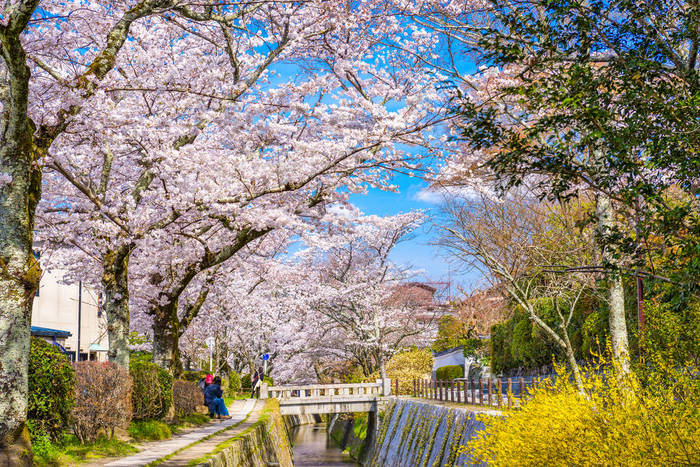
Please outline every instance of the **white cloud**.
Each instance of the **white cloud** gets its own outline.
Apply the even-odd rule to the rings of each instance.
[[[426,188],[424,188],[414,195],[414,199],[421,202],[429,204],[441,204],[444,199],[445,195],[443,192],[440,192]]]

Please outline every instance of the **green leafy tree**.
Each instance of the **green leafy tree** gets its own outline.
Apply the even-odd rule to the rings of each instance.
[[[488,152],[484,166],[496,176],[503,190],[527,183],[549,199],[564,199],[591,192],[595,194],[601,261],[595,265],[606,272],[609,291],[609,329],[614,351],[624,368],[628,347],[622,274],[642,267],[650,238],[656,236],[659,245],[673,244],[672,254],[686,259],[684,268],[675,269],[670,279],[683,284],[686,289],[698,290],[700,273],[697,236],[678,236],[678,231],[699,232],[698,205],[698,176],[700,137],[700,82],[698,52],[700,40],[700,5],[694,1],[667,2],[662,0],[568,1],[537,0],[514,3],[502,0],[489,0],[483,7],[490,12],[491,24],[464,25],[463,36],[478,31],[478,38],[469,44],[481,65],[499,67],[501,80],[494,78],[493,67],[483,72],[486,78],[459,101],[465,142],[472,150]],[[684,195],[669,203],[669,192],[679,191]]]

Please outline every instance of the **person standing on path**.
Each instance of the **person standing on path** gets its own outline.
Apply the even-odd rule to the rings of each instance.
[[[252,381],[252,389],[251,398],[255,398],[256,396],[256,390],[258,390],[259,386],[262,384],[264,376],[263,370],[262,366],[255,371]],[[259,391],[258,394],[259,396]]]
[[[209,409],[210,415],[220,419],[230,419],[230,417],[223,398],[223,392],[221,389],[221,378],[218,376],[213,379],[213,383],[207,386],[204,391],[204,396],[205,402]]]

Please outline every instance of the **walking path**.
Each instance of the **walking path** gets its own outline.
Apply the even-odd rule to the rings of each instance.
[[[185,449],[168,459],[159,464],[158,467],[185,467],[191,465],[192,461],[199,459],[214,451],[219,445],[236,436],[244,431],[258,421],[261,415],[261,409],[264,404],[261,400],[255,408],[254,412],[245,422],[233,429],[218,433],[211,437],[189,448]]]
[[[249,400],[234,401],[233,405],[228,408],[231,419],[218,421],[198,429],[193,430],[181,435],[175,436],[171,439],[156,443],[143,451],[131,456],[122,458],[112,462],[105,464],[105,466],[114,467],[137,467],[144,466],[150,463],[172,454],[194,443],[224,430],[243,421],[253,409],[257,400],[247,399]],[[225,436],[231,436],[228,432]]]

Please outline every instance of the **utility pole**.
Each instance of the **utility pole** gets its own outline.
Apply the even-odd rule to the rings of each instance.
[[[640,334],[640,336],[643,331],[645,322],[644,307],[644,299],[643,278],[641,275],[637,275],[637,296],[638,318],[638,327]]]
[[[82,298],[82,281],[79,281],[78,298],[78,315],[77,338],[77,350],[76,361],[80,361],[80,349],[81,327],[81,320]]]

